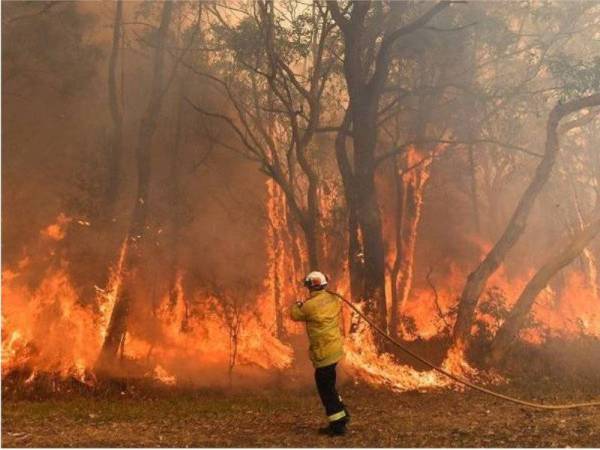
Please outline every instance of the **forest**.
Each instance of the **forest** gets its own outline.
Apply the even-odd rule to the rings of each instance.
[[[600,401],[600,91],[600,1],[400,1],[303,0],[95,1],[6,1],[2,3],[2,437],[3,446],[385,447],[592,447],[600,445],[600,407],[551,412],[530,410],[473,391],[408,355],[374,328],[444,371],[506,395],[546,404]],[[329,287],[357,308],[342,306],[344,358],[338,368],[338,386],[353,416],[347,435],[335,441],[315,434],[324,417],[314,385],[304,324],[290,320],[291,305],[307,297],[303,277],[316,269],[328,275]]]

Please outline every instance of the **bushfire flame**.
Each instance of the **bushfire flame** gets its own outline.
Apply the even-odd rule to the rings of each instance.
[[[97,306],[85,306],[72,284],[67,271],[67,263],[61,262],[59,266],[48,268],[41,283],[36,288],[30,288],[26,281],[28,264],[21,263],[17,272],[6,269],[2,274],[3,290],[2,329],[2,376],[16,370],[31,372],[25,383],[31,383],[38,373],[48,373],[63,378],[69,377],[88,383],[92,375],[105,335],[122,277],[122,269],[128,246],[124,242],[106,289],[97,288]],[[184,298],[180,274],[177,279],[177,293],[175,305],[171,305],[168,294],[160,303],[154,333],[147,336],[128,333],[121,357],[132,361],[143,361],[146,368],[142,373],[167,384],[173,384],[180,380],[191,382],[204,370],[222,367],[250,365],[265,369],[285,369],[292,362],[292,349],[275,338],[260,319],[260,311],[256,314],[246,311],[235,311],[228,314],[217,299],[207,296],[200,301],[190,302]],[[60,214],[56,223],[47,227],[41,235],[57,240],[65,236],[64,227],[71,221]],[[236,314],[239,327],[232,336],[231,314]],[[204,306],[190,314],[187,306],[191,304]],[[230,358],[234,351],[235,359]]]
[[[271,271],[278,271],[277,286],[273,281],[265,282],[264,292],[251,308],[241,308],[234,302],[230,304],[210,294],[194,294],[201,297],[186,298],[182,284],[183,273],[178,273],[175,298],[165,294],[154,314],[151,334],[133,327],[128,331],[120,355],[122,361],[128,361],[136,367],[133,375],[154,379],[166,385],[222,382],[225,375],[244,368],[259,370],[291,370],[295,352],[286,342],[285,335],[303,333],[302,328],[288,320],[285,306],[299,293],[293,280],[300,269],[293,264],[285,264],[293,255],[282,247],[280,230],[287,226],[282,202],[271,201],[269,206],[274,225],[270,235],[269,265]],[[31,383],[42,373],[76,380],[91,385],[95,383],[94,370],[122,278],[123,263],[128,249],[123,243],[105,289],[98,288],[95,303],[87,304],[80,297],[68,275],[68,263],[49,264],[40,282],[34,285],[28,281],[31,257],[25,257],[12,269],[5,269],[2,274],[2,376],[18,371],[26,374],[25,383]],[[600,304],[595,287],[580,273],[568,274],[564,289],[558,294],[547,288],[539,298],[533,311],[534,325],[523,331],[522,337],[532,343],[539,343],[552,334],[565,337],[583,335],[600,337]],[[360,323],[355,333],[347,333],[345,366],[356,379],[400,391],[453,386],[451,381],[432,370],[419,370],[397,363],[391,355],[377,353],[372,333],[366,323]],[[453,265],[444,279],[436,279],[436,291],[415,285],[402,307],[402,314],[415,320],[415,331],[402,336],[407,340],[432,338],[448,332],[450,317],[466,275]],[[503,293],[492,298],[509,308],[528,279],[511,280],[501,268],[489,283]],[[442,366],[453,373],[479,379],[483,374],[467,364],[461,349],[452,349]],[[55,222],[42,230],[39,236],[51,244],[64,238],[71,219],[61,213]],[[478,319],[494,332],[499,320],[480,310]],[[344,291],[349,281],[341,279],[337,286]]]

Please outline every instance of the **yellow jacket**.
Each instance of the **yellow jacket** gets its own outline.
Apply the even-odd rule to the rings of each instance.
[[[342,304],[340,300],[335,296],[324,290],[311,292],[309,298],[300,306],[296,303],[291,310],[291,318],[296,321],[305,321],[310,344],[309,352],[310,358],[315,368],[324,367],[337,362],[343,357],[343,343],[340,320]]]

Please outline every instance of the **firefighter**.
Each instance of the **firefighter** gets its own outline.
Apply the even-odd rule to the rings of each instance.
[[[349,415],[336,388],[336,366],[343,356],[343,344],[340,319],[342,306],[340,300],[326,290],[328,279],[323,273],[315,271],[308,274],[303,282],[309,293],[308,300],[296,302],[291,309],[291,319],[305,322],[310,344],[309,355],[315,369],[315,379],[318,393],[323,404],[329,422],[328,426],[320,429],[319,433],[334,436],[345,434]]]

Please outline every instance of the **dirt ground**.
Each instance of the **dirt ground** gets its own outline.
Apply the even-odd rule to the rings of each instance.
[[[165,391],[149,394],[71,395],[67,398],[55,398],[43,400],[4,400],[2,407],[2,446],[7,447],[539,447],[600,447],[600,408],[551,412],[530,410],[471,392],[414,392],[398,394],[385,390],[348,383],[340,388],[353,416],[347,436],[334,438],[317,435],[316,431],[325,421],[317,396],[311,388],[248,392],[202,391],[185,392]],[[535,394],[513,387],[502,387],[502,391],[554,402],[591,399],[594,393],[540,389]]]

